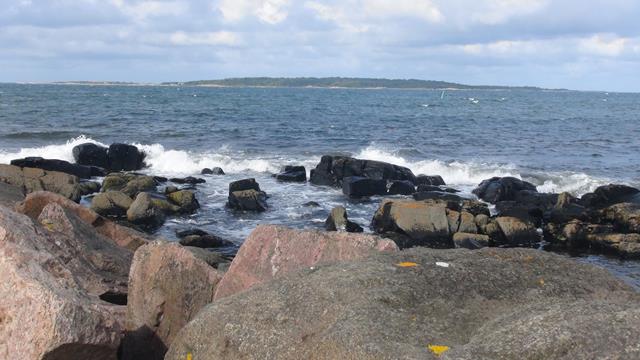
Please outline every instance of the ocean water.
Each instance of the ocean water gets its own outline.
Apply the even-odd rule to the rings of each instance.
[[[124,142],[140,146],[147,154],[148,174],[170,176],[198,175],[202,168],[221,166],[227,176],[204,176],[208,183],[198,186],[197,192],[202,208],[196,215],[169,220],[157,233],[175,240],[174,230],[197,226],[240,244],[258,223],[278,223],[300,228],[321,227],[330,209],[337,205],[346,205],[351,219],[366,227],[381,198],[357,201],[346,200],[339,190],[305,184],[278,183],[270,176],[286,164],[300,164],[313,169],[323,154],[346,154],[361,158],[386,161],[409,167],[417,174],[441,175],[447,183],[468,193],[482,180],[494,176],[515,176],[534,183],[540,191],[558,192],[567,191],[579,195],[611,182],[640,186],[640,94],[591,92],[517,90],[460,90],[456,91],[372,89],[268,88],[243,88],[0,84],[0,163],[27,156],[40,156],[72,161],[72,147],[85,141],[106,144]],[[254,176],[269,196],[270,211],[259,214],[237,214],[225,208],[228,182]],[[626,263],[620,267],[636,285],[640,285],[640,267],[635,263]],[[609,264],[613,270],[617,263],[591,257],[588,261]],[[322,204],[319,208],[303,207],[310,200]]]

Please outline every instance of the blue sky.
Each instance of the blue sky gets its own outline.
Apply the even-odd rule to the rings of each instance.
[[[152,82],[190,80],[245,76],[342,76],[431,79],[475,84],[526,85],[587,90],[640,91],[640,0],[308,0],[190,0],[0,0],[0,81],[102,80]]]

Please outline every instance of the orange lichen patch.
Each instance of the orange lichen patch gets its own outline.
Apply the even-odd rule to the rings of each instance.
[[[443,345],[430,345],[432,344],[428,345],[428,349],[432,352],[437,356],[438,356],[445,352],[449,350],[449,346]]]
[[[193,357],[191,352],[188,352],[186,356],[186,360],[193,360]]]
[[[539,279],[538,284],[539,282],[540,286],[544,286],[545,283],[544,279],[540,278],[542,279]]]
[[[418,264],[414,262],[401,262],[397,264],[395,264],[399,267],[416,267],[420,264]]]

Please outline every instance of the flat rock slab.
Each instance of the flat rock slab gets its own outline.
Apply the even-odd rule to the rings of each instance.
[[[207,307],[178,334],[166,356],[167,360],[183,360],[190,354],[193,359],[584,359],[589,358],[640,359],[640,295],[602,269],[557,255],[530,249],[439,250],[416,248],[398,252],[376,254],[364,259],[305,269],[284,276],[234,296],[218,300]]]

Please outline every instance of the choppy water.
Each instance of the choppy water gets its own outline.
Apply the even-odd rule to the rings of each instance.
[[[197,175],[203,167],[221,166],[228,176],[206,176],[207,183],[199,187],[198,196],[203,208],[193,216],[171,220],[158,232],[173,239],[173,230],[187,226],[197,226],[239,242],[259,223],[281,223],[296,227],[320,227],[332,206],[345,205],[354,221],[367,226],[380,200],[347,201],[339,191],[305,184],[285,184],[274,181],[270,175],[286,164],[302,164],[312,169],[323,154],[338,153],[391,162],[409,167],[417,174],[439,174],[451,185],[468,192],[482,180],[494,176],[516,176],[537,184],[539,191],[570,191],[578,196],[610,181],[640,186],[640,94],[518,90],[469,90],[461,91],[336,89],[163,87],[159,86],[97,86],[0,84],[0,164],[26,155],[72,160],[71,149],[77,144],[88,141],[105,144],[118,141],[140,145],[148,154],[149,174],[171,176]],[[270,195],[270,210],[261,214],[235,214],[225,209],[228,182],[253,176]],[[632,282],[639,286],[640,265],[630,262]],[[308,208],[301,205],[312,200],[321,204],[321,208]],[[629,263],[621,268],[628,272]]]

